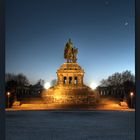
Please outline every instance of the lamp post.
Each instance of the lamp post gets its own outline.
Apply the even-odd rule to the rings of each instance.
[[[130,92],[131,102],[131,107],[132,109],[132,104],[133,102],[132,101],[134,94],[133,92]]]
[[[11,93],[9,92],[7,92],[8,100],[8,109],[9,107],[9,98]]]

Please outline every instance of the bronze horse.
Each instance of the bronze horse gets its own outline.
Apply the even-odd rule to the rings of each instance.
[[[68,41],[65,47],[64,54],[64,58],[68,60],[67,61],[68,63],[73,62],[74,64],[77,60],[78,49],[74,47],[73,46],[72,42],[71,41],[70,39],[69,42]]]

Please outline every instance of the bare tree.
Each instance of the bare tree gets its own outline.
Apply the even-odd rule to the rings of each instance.
[[[18,84],[18,85],[22,86],[26,86],[29,85],[29,81],[25,75],[21,73],[16,76],[16,80]]]
[[[6,87],[9,88],[13,88],[17,86],[23,87],[29,85],[29,81],[25,75],[24,74],[20,74],[16,75],[15,74],[7,73],[6,75],[5,73],[5,77]]]
[[[44,85],[45,81],[43,79],[39,79],[37,82],[37,84],[41,85],[42,87]]]
[[[124,83],[128,81],[135,82],[135,76],[129,71],[127,70],[121,73],[117,73],[119,72],[113,74],[106,79],[104,79],[101,81],[101,85],[99,86],[107,86],[105,87],[110,86],[115,86],[115,87],[123,85]]]
[[[130,92],[133,92],[135,96],[135,76],[129,71],[127,70],[121,73],[115,73],[110,76],[106,79],[104,79],[101,81],[101,85],[99,86],[99,90],[104,87],[111,93],[112,93],[113,90],[113,94],[109,94],[111,95],[118,98],[119,99],[126,99],[129,106],[130,104]],[[133,103],[134,104],[135,104],[134,100]],[[114,93],[115,91],[115,95]]]

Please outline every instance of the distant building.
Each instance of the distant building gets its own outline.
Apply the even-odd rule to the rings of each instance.
[[[41,93],[43,89],[42,85],[36,84],[37,85],[33,85],[21,87],[16,87],[16,91],[15,92],[18,99],[29,97],[32,97],[30,98],[35,97],[41,97]]]

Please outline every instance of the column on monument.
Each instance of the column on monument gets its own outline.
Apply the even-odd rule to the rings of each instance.
[[[64,83],[64,76],[62,75],[60,75],[60,79],[58,80],[60,80],[59,82],[62,86]]]
[[[69,76],[66,77],[67,81],[66,79],[66,85],[69,85]]]
[[[81,76],[78,76],[78,85],[81,85]]]

